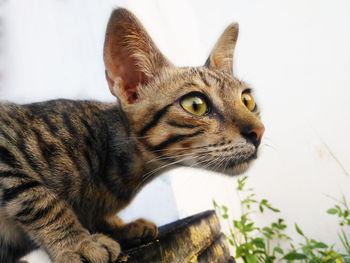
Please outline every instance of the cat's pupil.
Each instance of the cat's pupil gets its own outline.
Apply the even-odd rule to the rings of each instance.
[[[246,98],[244,98],[243,101],[245,106],[247,107],[248,103]]]
[[[197,111],[198,109],[198,105],[195,100],[194,102],[193,100],[192,105],[192,107],[194,111]]]

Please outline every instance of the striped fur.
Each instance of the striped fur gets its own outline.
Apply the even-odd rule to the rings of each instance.
[[[116,9],[112,14],[107,29],[104,53],[107,80],[112,93],[118,97],[118,102],[110,104],[91,101],[56,100],[24,105],[0,102],[0,263],[16,262],[25,254],[39,246],[45,249],[54,262],[110,262],[118,257],[121,245],[126,247],[157,237],[157,228],[153,223],[143,219],[125,224],[115,214],[127,206],[144,185],[163,172],[178,165],[200,167],[231,175],[239,174],[247,169],[252,160],[256,158],[260,139],[257,131],[264,130],[257,109],[249,111],[241,100],[241,94],[251,88],[232,76],[232,58],[238,32],[237,24],[233,24],[225,31],[210,55],[205,66],[196,68],[176,68],[161,54],[137,19],[125,9]],[[205,96],[210,110],[202,116],[196,116],[184,110],[180,103],[182,97],[194,91]]]

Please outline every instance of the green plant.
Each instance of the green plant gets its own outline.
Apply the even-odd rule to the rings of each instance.
[[[338,233],[339,238],[348,256],[347,258],[346,256],[346,262],[350,262],[350,246],[349,239],[345,232],[344,228],[350,226],[350,209],[346,199],[344,195],[341,201],[337,200],[339,204],[327,210],[328,214],[337,216],[339,221],[338,222],[341,228],[340,233]]]
[[[284,255],[283,259],[290,260],[302,260],[309,263],[333,263],[331,262],[340,263],[345,261],[341,260],[346,256],[336,252],[333,247],[329,247],[328,245],[323,242],[318,241],[311,239],[304,235],[303,231],[299,227],[296,223],[295,228],[298,234],[304,238],[304,242],[299,244],[299,249],[296,249],[292,243],[291,246],[292,250],[288,254]]]
[[[340,201],[336,200],[338,201],[340,205],[336,205],[333,207],[327,210],[327,213],[333,215],[337,215],[339,218],[339,225],[343,227],[344,226],[350,226],[350,210],[345,197],[343,196],[342,200]]]
[[[236,220],[230,220],[227,207],[223,205],[219,205],[213,200],[214,207],[222,218],[228,221],[230,228],[230,232],[227,236],[229,244],[235,248],[235,259],[241,259],[246,263],[271,263],[283,261],[292,262],[319,263],[339,263],[350,262],[346,259],[350,254],[350,249],[349,240],[343,230],[339,235],[348,255],[340,254],[334,250],[333,246],[330,246],[323,242],[317,241],[306,236],[297,224],[295,224],[295,229],[299,235],[303,237],[304,242],[295,245],[292,240],[285,232],[287,226],[283,218],[279,218],[275,221],[264,227],[258,227],[252,218],[252,214],[257,213],[263,214],[266,209],[279,214],[279,209],[273,207],[267,199],[257,200],[254,190],[250,188],[246,189],[246,184],[248,177],[237,178],[237,191],[240,199],[242,214],[240,218]],[[350,225],[350,216],[348,207],[345,202],[342,207],[338,206],[328,210],[328,213],[337,215],[341,218],[340,225]]]

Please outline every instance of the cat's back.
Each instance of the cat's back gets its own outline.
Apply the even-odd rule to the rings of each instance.
[[[72,100],[61,99],[42,102],[19,105],[14,103],[6,102],[0,102],[0,128],[24,133],[29,131],[42,130],[48,130],[54,135],[58,135],[62,132],[70,132],[72,136],[80,133],[83,129],[82,127],[88,128],[93,128],[93,126],[103,125],[104,120],[103,113],[108,107],[108,105],[102,103],[91,101],[78,101]],[[5,132],[1,132],[2,136]]]
[[[73,176],[80,177],[83,175],[91,177],[101,172],[106,145],[107,136],[107,132],[104,113],[109,106],[102,103],[89,101],[57,100],[21,105],[5,102],[0,102],[0,166],[5,165],[12,168],[19,168],[35,175],[40,176],[42,180],[54,187],[58,184],[65,184],[64,180],[68,180],[66,174],[68,170]],[[54,179],[59,173],[61,177],[61,181]]]
[[[9,102],[0,102],[0,123],[7,125],[7,121],[17,121],[18,124],[32,126],[38,123],[37,122],[46,118],[50,118],[57,121],[67,118],[76,118],[99,119],[102,111],[106,109],[107,105],[103,103],[92,101],[83,101],[63,99],[58,99],[56,100],[52,100],[41,102],[26,104],[22,104],[22,105]]]

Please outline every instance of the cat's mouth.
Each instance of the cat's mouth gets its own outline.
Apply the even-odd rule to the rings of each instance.
[[[221,151],[217,152],[212,150],[207,157],[207,155],[202,155],[200,159],[194,164],[190,165],[192,167],[199,167],[211,170],[217,172],[232,176],[234,175],[238,175],[246,171],[249,167],[253,160],[257,159],[258,152],[258,148],[250,144],[246,144],[236,148],[232,151]]]
[[[218,171],[227,175],[232,176],[239,175],[245,172],[249,168],[252,161],[256,159],[257,157],[257,150],[255,150],[251,155],[242,157],[243,158],[238,159],[234,159],[228,160],[222,170]]]
[[[248,163],[253,160],[257,158],[257,150],[255,150],[254,153],[247,157],[236,160],[238,159],[235,159],[227,161],[227,168],[235,167],[244,163]]]
[[[248,163],[253,160],[257,158],[256,154],[254,154],[248,158],[240,160],[236,160],[228,161],[227,164],[227,168],[231,168],[235,167],[244,163]]]

